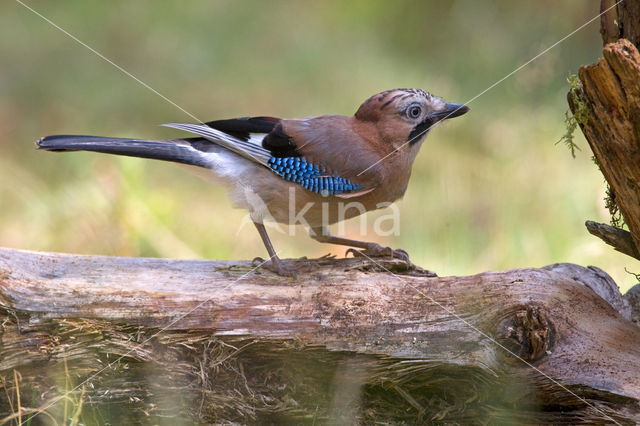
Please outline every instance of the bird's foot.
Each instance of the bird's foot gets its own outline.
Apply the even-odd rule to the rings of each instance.
[[[275,257],[270,260],[265,260],[259,257],[257,257],[252,260],[252,266],[266,269],[277,274],[278,275],[288,277],[296,277],[300,271],[300,267],[293,265],[286,265],[282,260],[277,257]]]
[[[316,259],[317,260],[329,260],[337,258],[335,257],[337,256],[331,253],[327,253],[327,254],[321,256]]]
[[[374,244],[362,250],[351,249],[347,250],[347,256],[350,252],[355,258],[359,258],[367,260],[373,270],[427,277],[437,277],[437,273],[422,268],[412,263],[409,259],[409,255],[405,250],[399,249],[392,249],[389,247],[384,247],[377,244]]]
[[[328,253],[316,258],[309,259],[307,256],[303,256],[299,258],[296,259],[299,261],[318,261],[335,259],[336,255],[329,253]]]
[[[369,247],[359,250],[353,248],[347,249],[346,255],[352,254],[354,258],[355,257],[362,257],[366,258],[368,257],[372,258],[377,257],[387,257],[400,259],[408,264],[411,264],[408,253],[402,249],[393,249],[389,247],[384,247],[376,243],[372,243]]]

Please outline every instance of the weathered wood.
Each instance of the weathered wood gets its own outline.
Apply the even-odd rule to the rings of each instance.
[[[599,238],[619,252],[623,253],[640,260],[640,254],[636,247],[630,232],[613,226],[592,221],[586,221],[585,225],[589,233]]]
[[[105,402],[118,402],[156,416],[189,415],[202,421],[313,422],[416,422],[439,420],[450,422],[486,421],[501,422],[634,422],[640,419],[640,329],[628,319],[637,314],[609,276],[598,269],[562,263],[544,268],[489,272],[472,276],[432,278],[402,274],[401,262],[390,260],[378,264],[357,259],[308,261],[309,272],[295,280],[252,270],[247,262],[189,261],[82,256],[0,249],[0,304],[5,312],[0,345],[0,375],[9,401],[15,401],[16,388],[12,370],[22,374],[21,395],[36,395],[28,407],[35,407],[88,378],[92,387],[85,386],[85,407],[104,408]],[[115,424],[119,415],[101,412]],[[60,402],[48,411],[60,413]],[[0,409],[12,412],[7,401]],[[384,271],[385,267],[399,272],[395,275]]]
[[[628,305],[631,312],[631,319],[635,324],[640,324],[640,284],[637,284],[629,290],[625,295],[625,300]]]
[[[626,0],[622,1],[616,0],[602,0],[600,10],[601,14],[601,34],[604,44],[612,43],[622,38],[629,40],[637,46],[640,46],[640,1],[634,0]]]
[[[640,245],[640,54],[635,46],[629,40],[621,39],[614,43],[607,44],[603,50],[604,56],[596,64],[581,67],[578,74],[583,88],[576,92],[578,101],[570,94],[569,99],[570,107],[574,114],[579,110],[588,112],[586,121],[581,121],[580,125],[601,170],[610,187],[623,218],[628,227],[637,249]]]

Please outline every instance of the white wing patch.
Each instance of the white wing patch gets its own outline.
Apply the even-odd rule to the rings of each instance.
[[[267,160],[272,156],[267,150],[255,144],[234,137],[226,133],[202,124],[167,123],[162,126],[174,128],[196,134],[233,152],[245,158],[263,165],[268,166]]]
[[[264,139],[267,134],[265,133],[251,133],[248,142],[258,146],[262,148],[262,143]]]

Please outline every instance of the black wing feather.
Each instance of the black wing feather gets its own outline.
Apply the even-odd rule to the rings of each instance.
[[[284,130],[282,124],[278,123],[270,133],[266,135],[262,142],[263,147],[271,152],[274,157],[298,157],[302,155],[298,151],[294,141]]]
[[[226,133],[241,140],[248,141],[252,133],[262,133],[267,134],[262,143],[262,147],[269,150],[274,157],[298,157],[302,155],[296,150],[296,146],[292,138],[288,135],[285,132],[279,118],[263,116],[265,117],[245,117],[230,119],[212,121],[205,123],[207,126]]]
[[[230,119],[211,121],[204,124],[210,127],[226,133],[232,136],[245,141],[248,141],[251,133],[270,133],[280,121],[280,118],[266,117],[245,117]]]

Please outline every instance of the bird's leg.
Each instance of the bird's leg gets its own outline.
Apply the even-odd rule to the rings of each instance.
[[[351,253],[355,256],[366,257],[387,257],[398,258],[410,264],[409,256],[407,252],[401,249],[393,249],[389,247],[385,247],[373,242],[368,242],[332,236],[326,228],[322,227],[312,228],[310,234],[311,238],[322,243],[328,243],[355,247],[363,250],[348,249],[346,254]]]
[[[270,258],[270,267],[266,267],[279,275],[286,276],[295,276],[295,269],[286,267],[282,261],[277,255],[274,249],[263,223],[253,222],[255,226],[258,231],[268,253]]]

